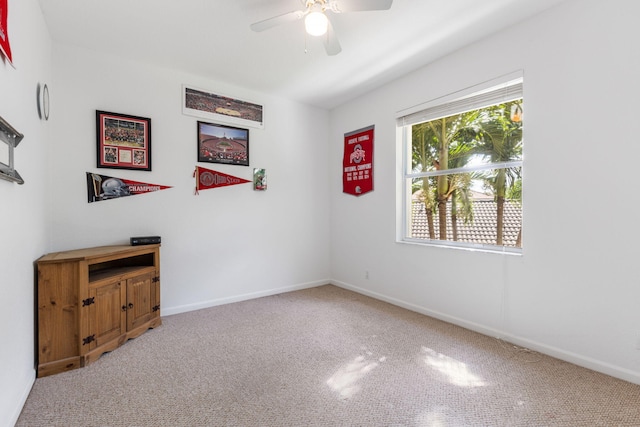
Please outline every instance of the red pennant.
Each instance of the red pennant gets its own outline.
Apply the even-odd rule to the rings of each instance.
[[[251,181],[216,171],[197,166],[194,172],[194,176],[196,179],[196,195],[201,190],[234,185],[251,182]]]
[[[8,15],[7,0],[0,0],[0,50],[12,65],[12,56],[7,27]]]
[[[116,178],[104,175],[95,174],[87,172],[87,190],[89,203],[123,197],[137,195],[166,189],[172,187],[162,185],[152,184],[141,182],[120,178]]]

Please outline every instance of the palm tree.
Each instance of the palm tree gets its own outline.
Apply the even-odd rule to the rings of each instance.
[[[436,169],[443,170],[464,166],[472,155],[476,137],[478,120],[480,116],[480,110],[469,112],[430,121],[425,123],[438,140],[438,156],[435,162]],[[457,202],[462,202],[466,212],[470,212],[470,199],[464,193],[469,191],[470,181],[461,179],[455,175],[437,175],[436,180],[436,200],[438,212],[439,228],[439,240],[446,240],[446,204],[453,194],[461,197],[454,197],[456,203],[452,204],[452,221],[456,230],[457,216]],[[454,240],[458,238],[456,234]]]
[[[509,188],[506,197],[510,200],[516,201],[521,204],[522,200],[522,178],[519,176]],[[517,247],[522,247],[522,224],[520,226],[518,234],[515,245]]]
[[[425,122],[412,126],[412,170],[415,172],[425,172],[433,169],[436,156],[437,139]],[[421,191],[420,198],[423,201],[427,218],[429,236],[430,240],[435,238],[433,213],[435,209],[434,198],[434,194],[431,183],[432,179],[428,177],[422,177],[420,185],[414,187],[413,192]]]
[[[522,122],[511,120],[511,109],[514,104],[521,108],[522,100],[518,100],[485,109],[483,113],[486,117],[481,121],[480,142],[475,152],[488,158],[491,163],[498,163],[521,159],[522,153]],[[520,168],[500,168],[482,176],[492,189],[496,200],[497,208],[496,217],[497,223],[496,230],[497,236],[496,245],[502,246],[503,240],[504,204],[507,191],[520,178]]]

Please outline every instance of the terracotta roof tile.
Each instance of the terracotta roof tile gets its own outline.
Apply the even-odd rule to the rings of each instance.
[[[458,233],[458,242],[476,243],[492,245],[496,245],[496,215],[497,203],[492,200],[475,200],[473,206],[473,222],[468,224],[459,219],[457,223]],[[522,211],[520,205],[515,202],[506,201],[504,205],[503,234],[503,246],[516,247],[516,242],[520,231],[522,220]],[[414,200],[412,204],[412,212],[411,237],[419,239],[429,239],[428,224],[424,204]],[[450,203],[447,207],[447,240],[453,240],[450,211]],[[436,239],[438,235],[438,217],[437,213],[433,215]]]

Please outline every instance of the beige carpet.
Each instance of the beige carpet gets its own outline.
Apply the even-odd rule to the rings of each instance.
[[[367,297],[330,285],[165,317],[162,326],[130,341],[86,368],[37,379],[16,426],[445,426],[640,426],[640,386],[606,376]]]

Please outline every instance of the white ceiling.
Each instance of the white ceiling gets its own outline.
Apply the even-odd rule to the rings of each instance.
[[[330,109],[433,61],[478,39],[521,21],[565,0],[394,0],[390,10],[329,14],[343,51],[337,56],[327,56],[321,40],[305,35],[303,21],[296,21],[259,33],[250,30],[250,24],[279,14],[301,9],[300,0],[39,0],[52,38],[56,42],[78,46],[181,70],[231,84],[288,98],[319,107]]]

